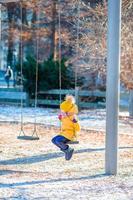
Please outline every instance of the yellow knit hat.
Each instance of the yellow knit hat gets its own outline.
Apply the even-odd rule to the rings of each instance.
[[[71,112],[77,113],[78,112],[77,107],[75,104],[75,100],[73,96],[71,95],[66,95],[66,96],[65,100],[66,99],[62,104],[61,102],[60,109],[65,112],[69,112],[71,109]]]

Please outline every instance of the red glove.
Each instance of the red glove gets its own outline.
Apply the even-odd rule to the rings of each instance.
[[[62,115],[60,113],[58,116],[59,121],[60,120],[62,119]]]

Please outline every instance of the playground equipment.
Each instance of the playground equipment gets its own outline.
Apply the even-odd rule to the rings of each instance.
[[[121,0],[115,1],[117,0],[110,0],[108,3],[108,56],[107,77],[107,89],[106,106],[107,110],[106,127],[106,143],[105,164],[105,168],[106,174],[111,174],[116,175],[117,173],[118,161],[118,127],[119,99],[119,87],[120,59],[120,40],[121,18]],[[0,3],[17,2],[21,2],[18,0],[0,0]],[[21,133],[25,133],[23,131],[23,120],[22,111],[21,113]],[[59,60],[61,60],[61,48],[59,48]],[[61,87],[61,73],[60,75],[60,89]],[[21,109],[23,107],[22,103],[21,105]],[[36,127],[34,132],[33,133],[37,132],[36,131]],[[21,69],[21,75],[22,73],[22,67]],[[59,47],[60,45],[60,41],[59,41]],[[35,109],[36,107],[36,102],[35,104]],[[60,13],[59,16],[60,18]],[[77,39],[78,41],[78,36]],[[76,80],[76,75],[75,78]],[[37,96],[36,99],[37,101]]]
[[[38,32],[37,30],[36,41],[36,76],[35,93],[35,101],[34,106],[35,110],[34,123],[34,128],[33,133],[31,136],[25,135],[24,129],[23,126],[23,101],[21,97],[21,129],[18,137],[17,137],[18,139],[29,140],[38,140],[39,138],[38,134],[37,133],[37,126],[36,128],[37,121],[36,112],[38,96],[37,97],[38,91],[38,65],[39,55],[38,51],[39,47],[39,37]],[[60,104],[62,100],[61,95],[62,84],[61,79],[62,75],[61,68],[61,57],[62,53],[61,44],[61,13],[60,6],[60,2],[59,0],[58,18],[59,41],[58,45],[59,51],[59,88],[60,92],[59,96],[60,102]],[[22,31],[23,33],[22,24],[23,19],[22,12],[22,4],[20,1],[21,13],[21,50],[21,87],[23,92],[23,60],[22,41]],[[77,24],[77,28],[76,51],[77,56],[78,58],[79,44],[79,20],[80,4],[78,0]],[[76,92],[77,82],[77,69],[76,67],[75,74],[75,97],[77,96]],[[38,8],[38,25],[37,29],[39,30],[39,20],[40,8],[37,4]],[[77,144],[80,142],[78,141],[72,141],[68,143],[71,144]]]
[[[38,55],[39,57],[38,53],[39,43],[38,31],[37,30],[36,40],[36,75],[35,92],[35,98],[34,107],[35,111],[34,120],[34,127],[33,134],[31,136],[27,135],[25,135],[25,134],[23,126],[23,100],[21,97],[21,129],[18,137],[17,137],[18,139],[29,140],[39,140],[39,137],[37,133],[37,130],[36,123],[37,125],[36,121],[37,123],[36,116],[37,100],[38,96],[37,98],[38,86]],[[22,41],[23,43],[22,34],[23,31],[22,26],[23,17],[22,12],[22,4],[20,1],[20,5],[21,19],[21,35],[20,33],[21,37],[21,89],[23,92],[23,50],[22,47],[23,49]],[[37,29],[39,28],[39,22],[38,25]],[[38,17],[39,19],[39,16]]]
[[[121,20],[121,0],[116,1],[114,0],[110,0],[108,3],[108,48],[107,77],[107,85],[106,106],[106,136],[106,144],[105,163],[105,167],[106,173],[111,174],[117,174],[118,160],[118,120],[119,110],[120,82],[120,44],[121,44],[120,40]]]

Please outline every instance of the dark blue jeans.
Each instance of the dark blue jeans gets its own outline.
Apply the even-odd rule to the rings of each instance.
[[[7,84],[7,87],[10,87],[10,78],[11,77],[7,76],[6,75],[5,80]]]
[[[58,135],[53,138],[52,139],[52,143],[54,144],[62,150],[62,151],[68,149],[69,146],[67,144],[70,140],[61,135]]]

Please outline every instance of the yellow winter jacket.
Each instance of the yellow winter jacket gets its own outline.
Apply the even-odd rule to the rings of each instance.
[[[72,121],[75,117],[74,115],[78,114],[78,110],[77,105],[67,101],[63,101],[65,102],[61,103],[60,107],[61,111],[64,111],[62,112],[66,113],[62,118],[61,121],[61,130],[60,134],[67,138],[67,139],[72,140],[72,141],[76,139],[77,133],[78,132],[80,131],[80,125],[78,120],[76,118],[77,122],[76,123]],[[71,115],[67,115],[67,113],[70,114]]]

